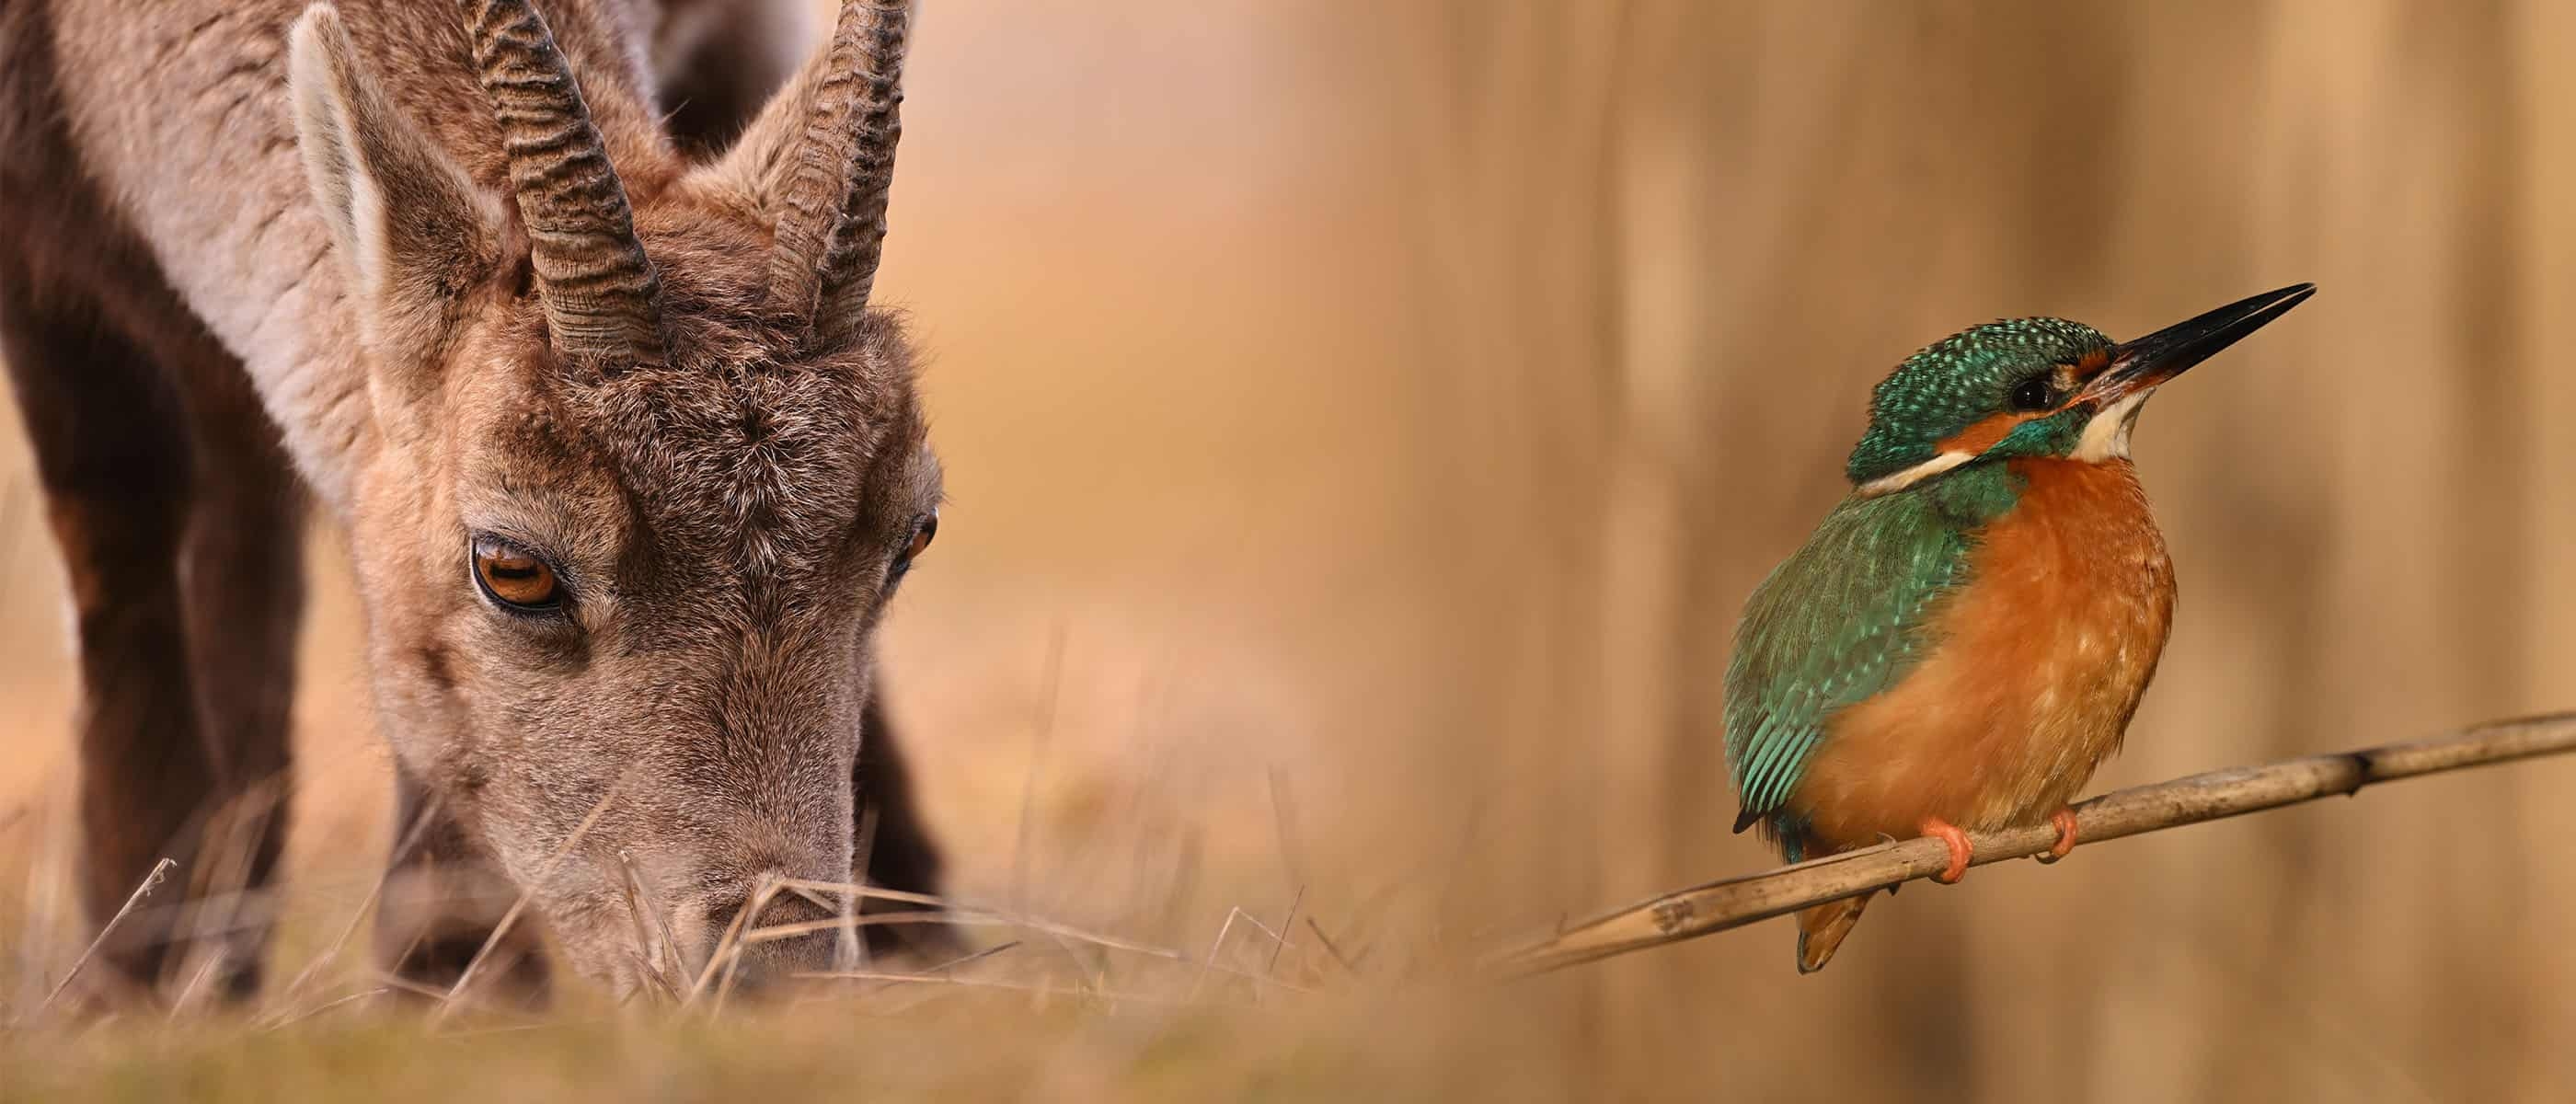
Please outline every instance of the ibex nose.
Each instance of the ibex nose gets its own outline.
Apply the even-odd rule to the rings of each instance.
[[[718,893],[697,909],[697,924],[681,926],[703,932],[700,961],[711,962],[719,979],[731,975],[734,989],[769,989],[798,975],[830,971],[838,967],[845,929],[836,910],[818,900],[793,891],[770,892],[764,904],[754,888]]]

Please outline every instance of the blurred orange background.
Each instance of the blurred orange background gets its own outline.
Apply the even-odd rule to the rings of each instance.
[[[886,638],[892,699],[965,893],[1136,936],[1204,947],[1231,906],[1275,918],[1302,889],[1302,911],[1390,964],[1476,949],[1665,888],[1771,863],[1734,817],[1721,759],[1721,677],[1742,598],[1836,500],[1869,385],[1919,345],[1993,316],[2066,315],[2130,337],[2252,292],[2312,279],[2319,296],[2157,400],[2136,448],[2181,576],[2182,606],[2161,674],[2100,788],[2435,733],[2471,721],[2576,704],[2576,382],[2554,341],[2576,270],[2576,8],[2551,3],[1557,3],[1139,0],[1114,5],[930,0],[918,23],[882,299],[910,312],[953,502]],[[1796,977],[1785,920],[1582,970],[1506,993],[1557,1025],[1557,1077],[1616,1096],[1682,1079],[1740,1096],[2554,1098],[2576,1077],[2576,870],[2557,843],[2576,834],[2576,762],[2534,762],[2090,849],[2052,870],[2016,863],[1879,905],[1827,973]],[[56,885],[69,822],[71,661],[56,567],[13,416],[0,449],[0,848],[25,873],[27,920],[0,915],[0,940],[67,923]],[[306,634],[295,863],[329,908],[354,904],[387,839],[385,754],[369,731],[356,617],[331,533]]]

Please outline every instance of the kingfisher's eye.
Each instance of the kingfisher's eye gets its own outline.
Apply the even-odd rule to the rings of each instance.
[[[472,546],[473,571],[477,584],[484,594],[507,609],[520,612],[545,612],[561,606],[562,589],[556,574],[550,566],[530,552],[493,537],[477,535]]]
[[[2017,385],[2009,396],[2015,409],[2023,411],[2036,411],[2048,409],[2052,405],[2053,393],[2049,379],[2044,375],[2030,377]]]

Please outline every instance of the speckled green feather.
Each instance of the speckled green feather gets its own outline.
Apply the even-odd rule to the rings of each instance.
[[[1827,516],[1803,547],[1776,568],[1749,599],[1726,678],[1726,754],[1747,821],[1760,820],[1798,858],[1799,833],[1782,810],[1838,711],[1894,686],[1937,643],[1924,628],[1940,597],[1968,581],[1970,558],[1984,526],[2011,509],[2021,490],[2001,458],[2064,453],[2080,435],[2083,411],[2026,423],[1980,459],[1910,488],[1874,497],[1849,497]],[[2011,388],[2032,375],[2108,347],[2110,341],[2092,328],[2056,319],[2023,319],[1978,326],[1920,351],[1897,368],[1873,393],[1871,425],[1851,456],[1847,474],[1857,486],[1934,458],[1941,441],[2009,405]]]
[[[1849,457],[1847,476],[1856,486],[1934,458],[1938,443],[1989,414],[2007,408],[2009,390],[2029,374],[2060,364],[2074,364],[2087,354],[2108,349],[2112,343],[2104,334],[2084,324],[2053,318],[2030,318],[2000,321],[1974,327],[1922,349],[1901,364],[1873,390],[1870,426]]]

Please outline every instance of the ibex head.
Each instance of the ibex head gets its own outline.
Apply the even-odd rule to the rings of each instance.
[[[852,771],[877,622],[891,592],[932,535],[941,493],[905,345],[892,318],[867,306],[883,238],[907,20],[902,0],[848,0],[829,45],[717,164],[682,166],[659,134],[623,136],[653,164],[612,165],[601,125],[635,125],[633,96],[597,124],[562,48],[527,0],[462,0],[463,15],[411,48],[455,47],[480,87],[424,89],[418,61],[400,73],[373,69],[361,35],[328,6],[310,8],[292,31],[291,81],[302,155],[340,264],[367,365],[368,433],[345,508],[369,619],[376,701],[402,768],[526,890],[584,973],[629,983],[635,931],[617,854],[631,854],[685,958],[699,957],[764,875],[850,881],[854,831]],[[493,125],[413,116],[469,104]],[[460,149],[456,134],[483,135],[491,149]],[[828,937],[784,956],[812,962]]]

